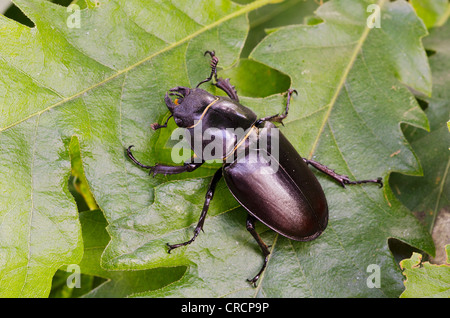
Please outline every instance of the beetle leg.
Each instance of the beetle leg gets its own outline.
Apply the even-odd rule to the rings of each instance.
[[[284,113],[280,115],[280,114],[273,115],[262,118],[257,121],[256,125],[258,125],[265,121],[277,122],[283,124],[282,120],[286,118],[288,114],[292,93],[298,94],[296,90],[294,89],[289,89],[287,92],[287,96],[286,107]]]
[[[131,152],[132,145],[128,147],[127,152],[128,157],[137,165],[145,169],[149,169],[150,170],[149,174],[153,174],[154,177],[157,174],[162,174],[166,175],[177,174],[185,172],[191,172],[201,166],[204,162],[195,163],[191,163],[187,162],[181,166],[176,166],[160,165],[156,164],[155,166],[148,166],[141,163],[135,158]]]
[[[153,168],[152,166],[148,166],[141,163],[133,156],[131,152],[131,148],[135,146],[133,145],[132,145],[127,148],[127,154],[130,159],[136,164],[141,167],[145,169],[149,169]]]
[[[157,164],[154,166],[150,168],[149,174],[153,174],[153,176],[157,175],[158,174],[170,175],[182,173],[187,172],[191,172],[201,166],[204,162],[196,163],[191,163],[187,162],[183,164],[185,165],[179,166],[161,165]]]
[[[333,170],[322,164],[312,160],[310,160],[303,158],[304,162],[311,165],[317,169],[318,170],[326,174],[338,182],[345,188],[346,183],[347,184],[352,185],[352,184],[373,183],[378,183],[380,187],[384,187],[383,186],[382,178],[380,177],[376,179],[362,180],[354,181],[350,181],[349,177],[345,175],[342,175],[338,174]]]
[[[234,86],[230,84],[229,78],[225,79],[221,78],[220,77],[214,85],[219,88],[223,90],[231,99],[236,101],[239,102],[239,98],[237,94],[237,92]]]
[[[205,51],[204,55],[208,54],[211,56],[211,60],[210,64],[211,68],[211,72],[209,77],[197,84],[196,88],[197,88],[202,84],[206,82],[212,81],[213,75],[216,82],[214,85],[219,88],[223,90],[230,98],[236,101],[240,101],[239,100],[235,87],[230,84],[229,79],[217,78],[217,66],[219,62],[219,60],[217,56],[215,56],[215,51]]]
[[[217,65],[219,61],[218,57],[215,56],[215,52],[213,51],[207,51],[203,54],[205,55],[208,54],[211,56],[211,60],[210,64],[211,68],[211,72],[209,77],[197,84],[196,88],[198,88],[203,83],[211,81],[214,75],[214,77],[217,82]]]
[[[204,205],[198,222],[196,228],[194,229],[194,233],[193,237],[189,240],[185,242],[176,244],[171,244],[167,243],[168,249],[168,254],[174,249],[183,246],[185,246],[193,242],[201,231],[202,231],[207,212],[208,212],[209,206],[214,194],[216,185],[222,176],[222,170],[221,168],[216,171],[210,184],[207,193],[206,193]]]
[[[171,114],[167,119],[163,125],[161,125],[158,123],[154,123],[150,125],[153,130],[156,130],[162,128],[166,128],[169,120],[172,116],[173,118],[173,114]]]
[[[268,257],[270,253],[268,246],[266,245],[258,234],[255,229],[255,224],[256,218],[249,214],[247,218],[246,225],[247,230],[248,230],[255,239],[260,247],[263,253],[264,258],[264,262],[262,267],[255,277],[251,279],[247,279],[248,282],[252,283],[254,287],[256,287],[256,283],[259,278],[265,269],[267,265],[268,259]]]

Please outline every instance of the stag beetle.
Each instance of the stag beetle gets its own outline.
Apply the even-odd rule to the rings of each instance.
[[[292,94],[297,93],[293,88],[287,91],[286,107],[283,113],[258,119],[257,115],[250,109],[240,104],[236,90],[227,79],[217,78],[217,67],[219,60],[213,51],[205,51],[211,58],[211,72],[208,78],[202,81],[194,88],[178,86],[169,90],[166,94],[164,100],[171,114],[164,124],[155,123],[150,126],[155,130],[166,127],[169,119],[173,117],[178,127],[186,128],[193,144],[200,141],[200,147],[192,148],[195,157],[181,166],[158,165],[148,166],[141,163],[133,156],[130,145],[127,150],[128,157],[136,164],[145,169],[150,169],[150,174],[176,174],[193,171],[201,166],[206,159],[217,158],[223,160],[223,165],[214,175],[208,189],[199,221],[190,240],[177,244],[167,244],[169,253],[174,249],[192,243],[203,228],[205,218],[217,184],[222,176],[233,196],[248,212],[246,227],[261,249],[265,260],[260,270],[253,278],[248,280],[254,287],[266,267],[270,251],[255,229],[256,219],[278,233],[290,239],[298,241],[309,241],[318,237],[327,228],[328,218],[328,206],[322,187],[308,166],[310,165],[339,182],[342,186],[365,183],[377,183],[382,187],[382,178],[368,180],[352,181],[347,176],[338,174],[329,168],[313,160],[302,158],[291,144],[273,123],[281,123],[287,117]],[[202,152],[211,143],[211,138],[203,138],[203,133],[210,128],[214,128],[213,135],[223,141],[223,152],[205,159]],[[214,85],[225,92],[228,96],[215,96],[200,88],[201,84],[212,81],[214,76]],[[242,128],[246,133],[240,136],[229,132],[231,128]],[[267,160],[253,160],[258,152],[265,154]],[[258,142],[264,138],[269,141],[263,146]],[[201,124],[200,134],[194,132],[199,124]],[[271,165],[274,161],[277,165],[275,169]],[[244,154],[236,159],[239,152]],[[171,96],[177,97],[174,101]]]

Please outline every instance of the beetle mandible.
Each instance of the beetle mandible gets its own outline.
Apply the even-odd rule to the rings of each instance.
[[[252,111],[239,103],[239,98],[235,89],[227,79],[217,78],[217,67],[219,60],[213,51],[206,51],[211,57],[211,72],[208,78],[202,81],[194,88],[179,86],[171,89],[166,94],[164,100],[171,114],[164,124],[155,123],[150,126],[155,130],[167,127],[168,120],[173,117],[177,126],[188,129],[192,142],[200,141],[202,152],[212,139],[205,140],[194,134],[195,126],[202,124],[202,132],[209,128],[215,128],[215,137],[225,140],[223,152],[217,156],[224,161],[222,167],[216,171],[209,186],[198,223],[190,240],[176,244],[167,244],[169,254],[172,249],[191,244],[202,230],[209,206],[214,194],[216,185],[223,175],[227,186],[234,197],[248,212],[246,227],[261,248],[264,258],[263,264],[260,270],[253,278],[248,280],[254,287],[266,267],[270,251],[255,229],[256,219],[276,232],[290,239],[298,241],[309,241],[318,237],[327,228],[328,218],[328,206],[322,187],[308,166],[309,165],[326,174],[343,186],[364,183],[377,183],[382,187],[382,178],[356,181],[351,181],[348,176],[338,174],[331,169],[313,160],[302,158],[291,144],[272,122],[280,123],[287,117],[292,94],[297,92],[293,89],[288,89],[285,111],[281,114],[260,118]],[[150,170],[150,174],[176,174],[193,171],[201,166],[205,161],[201,154],[190,144],[195,156],[181,166],[157,165],[149,166],[141,163],[133,156],[130,145],[127,150],[128,157],[138,166]],[[203,83],[210,82],[214,77],[215,85],[229,96],[215,96],[198,87]],[[250,163],[250,159],[255,153],[251,147],[265,154],[269,160],[257,160]],[[242,136],[230,135],[228,128],[241,128],[247,133]],[[276,169],[267,174],[271,159],[277,163]],[[271,140],[263,147],[259,142],[263,136]],[[237,152],[244,153],[242,158],[236,158]],[[275,150],[279,151],[275,159]],[[171,96],[177,97],[174,101]]]

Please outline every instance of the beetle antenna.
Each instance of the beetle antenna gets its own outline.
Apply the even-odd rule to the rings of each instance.
[[[211,81],[214,75],[215,82],[216,81],[217,83],[217,66],[219,62],[219,60],[217,56],[215,56],[215,51],[206,51],[204,54],[205,57],[207,53],[208,54],[211,56],[211,60],[210,64],[211,68],[211,72],[209,77],[197,84],[196,88],[198,88],[203,83]]]

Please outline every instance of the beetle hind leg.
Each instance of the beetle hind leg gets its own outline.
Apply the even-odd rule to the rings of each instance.
[[[296,90],[294,89],[289,89],[287,92],[287,96],[286,107],[284,113],[265,117],[258,120],[256,124],[258,125],[266,121],[277,122],[283,124],[283,122],[282,121],[287,117],[289,109],[290,103],[291,98],[293,93],[298,94]]]
[[[263,252],[264,260],[263,264],[259,272],[251,279],[247,279],[247,281],[251,283],[255,287],[256,287],[256,283],[264,271],[267,265],[268,261],[268,257],[270,254],[269,248],[268,247],[263,241],[255,229],[255,223],[256,219],[252,216],[249,214],[247,218],[246,225],[247,230],[248,230],[257,242]]]
[[[345,175],[341,175],[336,173],[335,171],[320,163],[313,160],[310,160],[303,158],[304,162],[311,165],[318,170],[326,174],[341,184],[341,186],[345,188],[345,185],[350,185],[366,183],[378,183],[380,188],[384,187],[383,186],[382,178],[380,177],[376,179],[359,180],[355,181],[350,181],[349,177]]]

